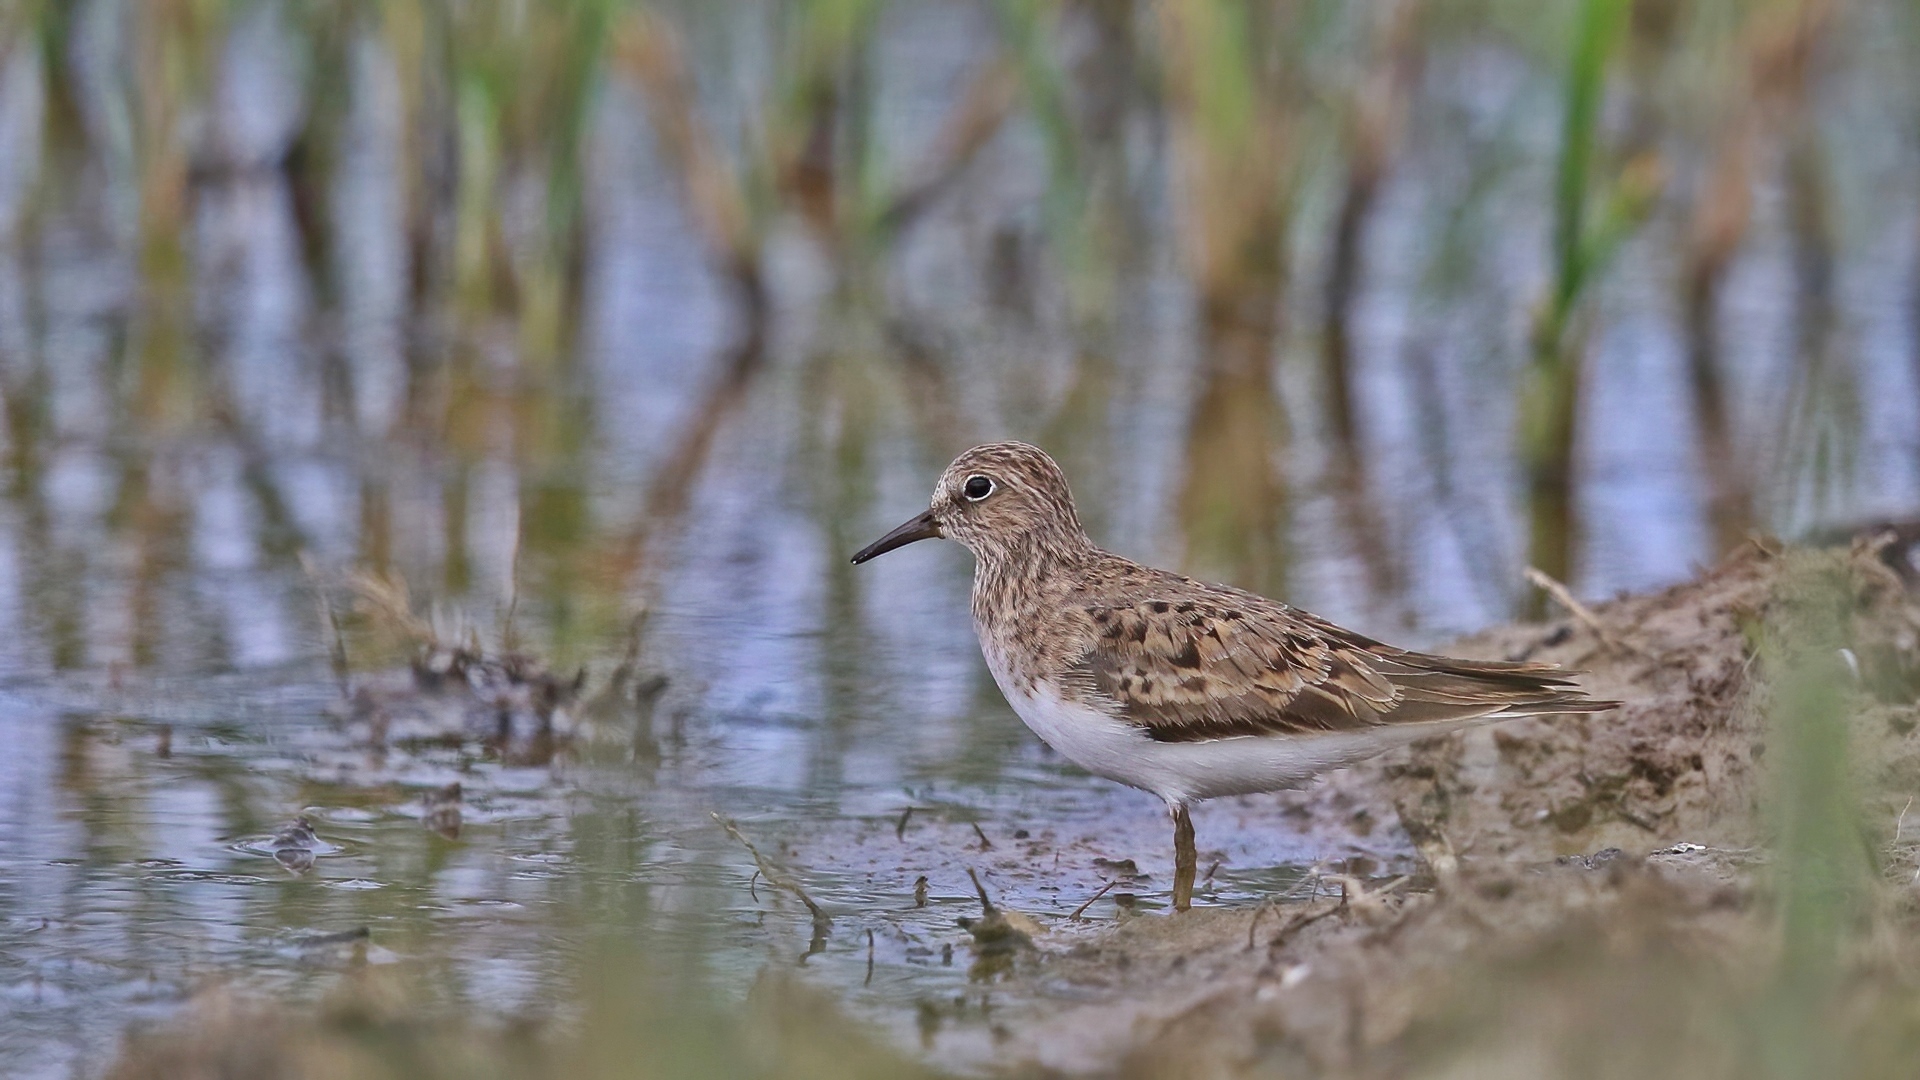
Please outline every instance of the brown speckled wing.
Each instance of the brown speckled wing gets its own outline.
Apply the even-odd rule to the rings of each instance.
[[[1116,706],[1116,716],[1139,725],[1156,741],[1182,742],[1250,735],[1301,734],[1355,730],[1381,724],[1461,720],[1503,714],[1603,711],[1617,703],[1591,701],[1574,688],[1567,671],[1554,665],[1459,660],[1404,651],[1359,636],[1309,614],[1248,593],[1173,578],[1164,598],[1125,603],[1088,603],[1084,609],[1094,632],[1092,645],[1073,670],[1077,681]]]

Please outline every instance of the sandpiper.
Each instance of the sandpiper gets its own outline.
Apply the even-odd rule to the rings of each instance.
[[[985,660],[1013,710],[1048,745],[1088,772],[1159,795],[1173,820],[1175,848],[1174,908],[1189,909],[1197,860],[1189,806],[1202,799],[1299,787],[1316,775],[1402,744],[1477,724],[1528,716],[1610,710],[1619,703],[1589,699],[1558,665],[1465,660],[1411,652],[1380,643],[1289,605],[1248,592],[1141,565],[1096,547],[1079,522],[1064,473],[1049,455],[1028,443],[1002,442],[973,447],[954,460],[935,486],[930,507],[852,556],[856,565],[920,539],[949,538],[964,544],[977,559],[970,607]]]

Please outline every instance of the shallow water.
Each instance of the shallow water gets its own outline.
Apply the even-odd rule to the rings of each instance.
[[[1010,749],[989,779],[964,779],[874,715],[852,725],[887,747],[856,749],[837,778],[807,774],[822,719],[788,715],[693,715],[663,734],[657,760],[635,761],[623,732],[603,731],[541,767],[507,765],[470,750],[373,751],[341,734],[323,715],[336,692],[323,669],[295,667],[183,680],[69,678],[10,688],[0,702],[19,736],[7,760],[0,860],[6,866],[0,976],[8,1008],[0,1061],[9,1076],[65,1075],[97,1069],[125,1023],[165,1017],[194,991],[225,984],[305,1000],[349,964],[401,964],[434,973],[441,1006],[469,1014],[565,1019],[584,963],[581,951],[607,913],[642,914],[633,929],[655,957],[691,953],[723,997],[740,993],[764,963],[801,964],[816,978],[848,990],[859,1009],[952,1062],[985,1053],[985,1016],[968,1004],[992,998],[992,986],[969,979],[970,940],[955,920],[980,911],[966,871],[977,870],[998,904],[1042,917],[1061,938],[1077,931],[1065,917],[1116,878],[1120,884],[1088,909],[1085,926],[1162,906],[1170,869],[1164,816],[1152,799],[1080,776],[1006,730]],[[1293,832],[1257,799],[1208,808],[1199,818],[1204,850],[1221,864],[1202,891],[1203,902],[1240,903],[1298,888],[1302,865],[1357,849]],[[724,813],[755,845],[796,877],[832,918],[820,941],[804,909],[755,874],[753,861],[708,815]],[[312,823],[311,868],[297,873],[276,861],[274,835],[298,814]],[[462,789],[457,840],[425,827],[432,792],[456,780]],[[984,701],[963,722],[999,726],[1006,718]],[[1402,854],[1390,838],[1365,868],[1387,869]],[[1113,897],[1139,895],[1131,910]]]
[[[739,995],[764,963],[800,965],[867,1015],[951,1063],[983,1060],[993,1036],[959,916],[978,914],[970,867],[996,900],[1071,937],[1080,905],[1097,924],[1165,903],[1171,839],[1157,803],[1066,767],[1021,729],[984,673],[966,614],[966,554],[926,544],[853,569],[846,555],[921,507],[938,468],[969,440],[1015,435],[1045,442],[1067,466],[1096,538],[1125,554],[1172,565],[1187,556],[1180,495],[1199,349],[1194,290],[1181,265],[1163,120],[1138,107],[1119,126],[1123,212],[1096,227],[1128,238],[1083,310],[1047,238],[1043,133],[1017,118],[884,262],[878,307],[844,300],[797,222],[773,228],[767,261],[775,308],[763,369],[718,426],[679,516],[655,523],[649,494],[696,422],[742,327],[624,83],[593,111],[586,196],[592,227],[577,356],[558,374],[521,364],[510,331],[476,315],[459,333],[407,311],[391,58],[368,40],[336,187],[337,282],[324,289],[302,259],[295,194],[272,168],[218,171],[192,191],[189,301],[142,276],[131,238],[128,166],[103,150],[68,177],[77,194],[24,240],[19,186],[0,177],[0,389],[9,401],[9,483],[0,511],[0,1074],[50,1078],[97,1073],[128,1024],[164,1019],[193,991],[223,982],[311,1001],[346,964],[398,962],[436,973],[445,1007],[492,1016],[566,1016],[595,929],[623,920],[650,951],[687,957],[722,996]],[[1511,616],[1523,557],[1510,417],[1529,299],[1539,293],[1557,73],[1505,45],[1440,42],[1370,233],[1354,360],[1382,539],[1401,576],[1382,588],[1338,506],[1311,367],[1318,347],[1306,300],[1276,346],[1277,387],[1288,414],[1287,598],[1384,638],[1425,644]],[[490,637],[509,607],[533,649],[605,677],[633,611],[649,611],[642,666],[670,677],[647,747],[614,722],[547,765],[511,766],[472,749],[372,750],[339,730],[329,640],[300,552],[327,574],[381,564]],[[1663,217],[1627,247],[1596,301],[1580,497],[1590,520],[1576,590],[1591,597],[1678,580],[1709,553]],[[1908,106],[1872,74],[1892,61],[1865,31],[1831,92],[1839,189],[1836,335],[1855,378],[1851,452],[1828,485],[1781,483],[1769,520],[1783,531],[1920,509],[1920,434],[1902,270],[1914,252],[1912,175],[1878,137]],[[1407,865],[1397,829],[1303,835],[1263,797],[1202,807],[1203,902],[1241,904],[1298,891],[1316,862],[1386,874]],[[1795,345],[1793,259],[1778,185],[1759,183],[1756,223],[1724,297],[1735,397],[1757,456],[1769,456]],[[992,29],[966,4],[891,6],[878,43],[876,135],[900,161],[922,148]],[[211,123],[237,158],[274,161],[287,135],[283,26],[246,19],[223,55]],[[704,92],[717,116],[735,117],[753,77],[753,34],[697,26]],[[806,911],[763,881],[710,815],[725,814],[833,916],[818,949]],[[15,52],[0,73],[0,128],[12,170],[39,160],[19,121],[39,108]],[[1326,177],[1309,178],[1298,232],[1309,294],[1329,211]],[[918,404],[897,322],[946,375],[936,401]],[[283,868],[272,837],[301,814],[314,826],[311,869]],[[432,792],[462,785],[458,839],[428,829]],[[110,36],[121,8],[86,0],[85,34]],[[653,546],[646,574],[620,567],[639,533]],[[387,652],[356,656],[356,680],[396,660]]]

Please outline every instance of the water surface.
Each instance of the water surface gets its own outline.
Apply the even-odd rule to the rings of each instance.
[[[907,1041],[960,1064],[991,1053],[990,983],[969,978],[973,868],[996,899],[1072,937],[1080,905],[1095,925],[1164,903],[1170,837],[1158,803],[1068,768],[1021,728],[985,675],[967,617],[968,556],[951,545],[920,545],[856,570],[846,556],[921,507],[938,469],[968,442],[1013,435],[1044,442],[1066,465],[1095,538],[1132,557],[1187,566],[1193,545],[1180,503],[1206,346],[1181,239],[1167,117],[1131,96],[1118,111],[1091,268],[1060,252],[1042,126],[1019,112],[862,282],[842,280],[801,221],[776,220],[765,242],[773,317],[740,396],[714,408],[748,329],[652,139],[636,87],[611,80],[589,112],[584,197],[589,228],[574,346],[561,359],[522,356],[514,326],[491,311],[410,309],[398,61],[373,33],[355,39],[344,144],[319,210],[279,169],[303,107],[291,28],[276,5],[252,7],[217,51],[202,124],[223,154],[195,173],[174,277],[141,263],[137,165],[115,141],[126,5],[79,3],[70,92],[87,133],[77,150],[43,145],[40,54],[13,49],[0,68],[0,392],[7,404],[6,484],[0,517],[0,1073],[30,1078],[97,1074],[129,1024],[159,1022],[211,984],[312,1002],[351,964],[402,964],[433,974],[435,1005],[488,1018],[570,1016],[586,951],[611,922],[733,999],[765,964],[797,966]],[[1337,169],[1306,170],[1294,243],[1299,269],[1273,355],[1286,597],[1378,636],[1421,645],[1511,617],[1524,561],[1512,411],[1531,304],[1543,286],[1559,71],[1498,37],[1436,36],[1367,239],[1353,360],[1373,514],[1356,528],[1321,405],[1317,301]],[[1780,449],[1806,322],[1786,197],[1768,173],[1721,305],[1732,394],[1750,451],[1777,466],[1765,517],[1779,531],[1913,512],[1920,502],[1920,428],[1906,268],[1914,254],[1910,103],[1880,76],[1903,62],[1865,20],[1820,99],[1834,168],[1832,355],[1845,359],[1844,451],[1807,465]],[[315,580],[342,612],[349,568],[401,573],[445,634],[496,643],[507,618],[530,650],[604,680],[636,612],[648,612],[641,666],[670,680],[644,740],[622,715],[549,762],[510,764],[475,747],[377,751],[344,731]],[[1574,588],[1588,598],[1671,583],[1711,556],[1670,245],[1685,198],[1674,193],[1624,250],[1593,301],[1579,498],[1589,524]],[[994,42],[994,22],[969,4],[889,4],[874,42],[874,136],[891,162],[914,160]],[[1284,895],[1329,858],[1375,873],[1407,865],[1395,828],[1304,835],[1264,797],[1200,810],[1210,904]],[[769,22],[745,4],[690,27],[703,104],[728,132],[753,113]],[[720,813],[795,876],[832,917],[824,938],[711,817]],[[354,683],[392,671],[403,657],[349,619]],[[274,836],[303,815],[317,838],[305,873],[274,859]],[[457,781],[463,796],[456,840],[427,828],[434,793]],[[1705,167],[1676,123],[1673,192]],[[689,445],[700,447],[680,501],[658,497]],[[316,215],[330,249],[317,269],[301,214]],[[43,173],[65,197],[27,197]]]

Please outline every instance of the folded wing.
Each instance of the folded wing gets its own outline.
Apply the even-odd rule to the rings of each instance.
[[[1406,651],[1379,643],[1277,602],[1226,588],[1200,590],[1188,586],[1156,599],[1121,605],[1090,603],[1084,609],[1094,629],[1094,643],[1075,668],[1073,677],[1096,694],[1110,700],[1118,717],[1142,727],[1156,741],[1179,742],[1256,735],[1349,731],[1379,725],[1612,709],[1619,703],[1592,700],[1574,686],[1570,671],[1548,664],[1461,660]]]

